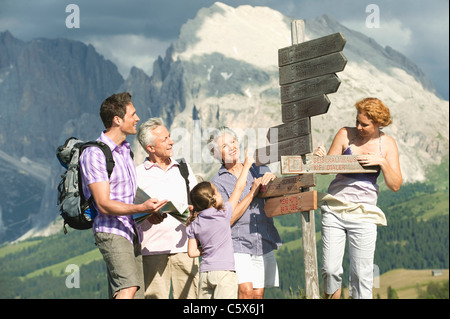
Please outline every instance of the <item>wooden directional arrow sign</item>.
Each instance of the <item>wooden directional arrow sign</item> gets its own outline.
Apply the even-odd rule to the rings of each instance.
[[[281,156],[296,155],[301,155],[313,152],[312,151],[312,138],[310,134],[308,135],[299,137],[284,141],[261,148],[255,151],[255,164],[259,166],[262,165],[276,162],[280,160]]]
[[[299,120],[269,128],[267,135],[267,138],[271,144],[287,140],[293,138],[307,135],[311,133],[311,123],[310,118],[304,118]]]
[[[300,119],[319,115],[327,113],[331,102],[325,94],[319,95],[311,98],[300,100],[285,104],[282,104],[282,122],[286,123]]]
[[[280,49],[278,53],[279,61],[279,67],[313,58],[320,56],[325,55],[336,52],[342,51],[345,45],[346,41],[342,33],[336,33],[327,36],[305,42],[288,47]]]
[[[338,77],[334,73],[325,75],[309,79],[299,82],[283,86],[281,86],[280,92],[282,104],[308,98],[316,95],[333,93],[337,91],[341,82]]]
[[[301,191],[301,188],[312,187],[316,185],[315,174],[305,174],[301,175],[291,176],[277,178],[272,181],[264,188],[261,186],[260,191],[257,196],[263,198],[275,197],[284,195],[297,193]]]
[[[344,70],[347,60],[345,56],[340,52],[336,52],[331,54],[296,63],[279,68],[279,81],[280,85],[284,85],[327,74],[339,72]]]
[[[295,194],[272,198],[267,199],[264,208],[267,217],[271,217],[289,214],[293,213],[313,210],[317,209],[317,191],[313,190],[315,191],[305,192]]]
[[[378,166],[365,167],[361,166],[357,159],[358,155],[330,155],[321,157],[309,154],[304,156],[281,156],[281,174],[304,174],[308,173],[325,174],[354,173],[374,173],[380,170]]]

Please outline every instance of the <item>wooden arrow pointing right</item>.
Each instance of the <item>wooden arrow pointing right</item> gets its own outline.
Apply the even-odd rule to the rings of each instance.
[[[256,165],[259,166],[267,164],[276,162],[280,160],[282,156],[298,155],[302,155],[307,154],[312,152],[312,138],[311,133],[307,135],[298,137],[272,144],[262,148],[256,149],[254,156]]]
[[[327,113],[331,102],[325,94],[321,94],[307,99],[291,102],[286,104],[282,104],[282,122],[286,123],[304,118],[315,116]]]
[[[279,49],[278,51],[279,63],[279,67],[306,60],[335,52],[342,51],[346,43],[346,40],[343,34],[339,32],[334,34],[293,45],[288,47]]]
[[[339,72],[345,69],[347,61],[346,57],[341,52],[337,52],[331,54],[296,63],[279,68],[279,84],[284,85],[327,74]]]
[[[269,129],[266,137],[271,144],[283,141],[297,137],[307,135],[311,133],[311,122],[310,118],[304,118],[285,124],[283,124],[270,128]]]
[[[339,78],[334,74],[325,75],[309,79],[291,84],[283,86],[281,86],[280,92],[282,104],[308,98],[316,95],[333,93],[337,91],[339,87],[341,82]]]

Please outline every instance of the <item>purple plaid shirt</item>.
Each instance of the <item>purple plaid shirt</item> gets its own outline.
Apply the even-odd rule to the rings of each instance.
[[[111,139],[102,132],[101,136],[97,139],[108,145],[111,149],[115,163],[110,179],[108,177],[106,166],[106,159],[102,151],[96,147],[90,147],[85,150],[80,157],[80,164],[83,192],[86,198],[90,197],[91,193],[88,185],[96,182],[109,181],[110,185],[110,199],[128,204],[133,204],[137,188],[136,179],[136,172],[134,162],[130,155],[130,145],[126,140],[119,146],[114,143]],[[93,229],[94,233],[101,232],[110,233],[122,236],[133,242],[134,229],[137,230],[139,241],[141,241],[142,235],[142,230],[134,221],[132,215],[126,216],[110,216],[99,212],[93,223]]]

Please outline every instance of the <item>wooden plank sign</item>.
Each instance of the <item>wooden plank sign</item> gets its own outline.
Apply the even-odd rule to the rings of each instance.
[[[282,104],[282,122],[286,123],[300,119],[319,115],[327,113],[328,110],[331,103],[327,96],[324,94],[323,94],[309,98],[285,104]]]
[[[293,138],[307,135],[311,133],[311,122],[310,118],[304,118],[299,120],[269,128],[267,135],[267,139],[268,139],[270,143],[275,143],[287,140]]]
[[[326,94],[333,93],[337,91],[339,87],[341,82],[339,78],[334,74],[325,75],[290,84],[280,87],[281,102],[282,104],[311,97],[322,94]]]
[[[261,186],[258,197],[265,198],[274,197],[301,192],[301,188],[312,187],[316,185],[315,174],[304,174],[302,175],[291,176],[281,177],[277,178],[272,181],[264,188]]]
[[[279,49],[278,53],[279,61],[279,67],[313,58],[331,53],[336,52],[342,51],[346,43],[346,39],[341,32],[333,34],[327,36],[293,45],[289,47]]]
[[[279,68],[279,84],[284,85],[327,74],[339,72],[344,70],[347,60],[345,56],[341,52],[337,52],[331,54],[292,64]]]
[[[278,197],[271,198],[267,199],[264,208],[267,217],[271,217],[283,215],[290,214],[298,212],[308,211],[317,209],[317,191],[312,191],[299,193]]]
[[[379,170],[378,166],[363,167],[357,160],[358,155],[329,155],[321,157],[310,154],[303,156],[281,156],[281,174],[304,174],[308,173],[325,174],[354,173],[375,173]]]
[[[261,148],[256,150],[254,156],[255,160],[255,164],[258,166],[276,162],[281,160],[281,156],[296,155],[303,155],[312,152],[312,135],[306,135],[284,141]]]

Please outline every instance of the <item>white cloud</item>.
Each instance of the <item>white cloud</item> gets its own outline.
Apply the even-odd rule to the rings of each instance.
[[[170,46],[170,41],[162,41],[155,39],[144,37],[146,36],[131,34],[123,34],[121,35],[99,36],[94,36],[86,38],[83,42],[93,45],[99,53],[103,55],[106,59],[110,60],[117,65],[119,71],[125,79],[128,76],[130,69],[135,66],[143,70],[149,75],[151,75],[153,70],[153,64],[159,55],[164,56],[166,49]]]
[[[8,30],[12,30],[17,27],[20,26],[20,22],[18,19],[11,17],[4,17],[0,18],[0,31]]]
[[[380,19],[379,27],[373,27],[371,28],[366,25],[365,21],[357,20],[348,20],[342,21],[342,24],[349,28],[360,32],[372,38],[382,46],[389,46],[400,52],[405,52],[408,47],[411,43],[413,33],[408,27],[404,26],[400,20],[396,19],[392,19],[387,21]]]

